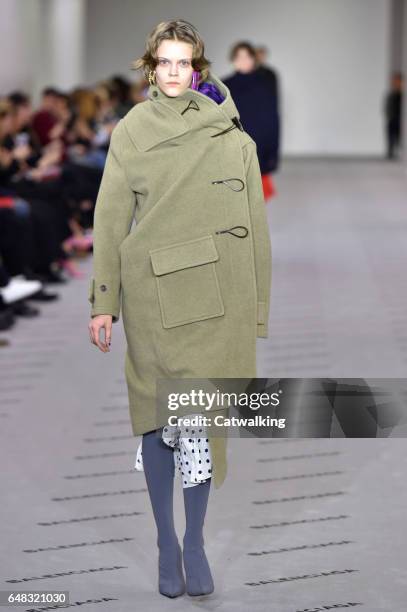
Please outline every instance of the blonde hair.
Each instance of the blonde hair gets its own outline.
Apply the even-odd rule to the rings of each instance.
[[[157,54],[158,48],[163,40],[174,40],[186,42],[192,44],[193,48],[192,55],[192,64],[193,68],[201,73],[200,83],[208,78],[211,63],[204,55],[205,50],[203,39],[195,27],[190,23],[182,19],[164,21],[159,23],[152,31],[147,38],[145,52],[141,57],[133,61],[131,67],[134,70],[142,69],[147,80],[151,69],[153,72],[158,63]]]

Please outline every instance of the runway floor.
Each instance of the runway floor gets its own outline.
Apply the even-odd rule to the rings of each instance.
[[[1,540],[1,591],[69,591],[71,607],[90,611],[187,610],[305,612],[334,609],[397,612],[406,610],[407,578],[407,540],[405,524],[407,457],[405,439],[229,439],[228,454],[229,474],[219,491],[212,486],[205,527],[206,550],[215,582],[215,593],[203,598],[165,598],[157,592],[157,556],[154,524],[143,472],[132,469],[139,440],[131,434],[123,369],[125,340],[121,322],[114,325],[111,353],[103,354],[88,342],[87,280],[76,280],[58,289],[60,301],[41,305],[42,316],[29,320],[19,319],[14,329],[0,336],[10,339],[11,347],[0,349],[0,433],[2,469]],[[272,238],[273,262],[270,338],[258,340],[259,377],[406,377],[407,364],[407,188],[407,175],[401,166],[378,161],[324,160],[286,160],[276,182],[279,196],[267,204]],[[175,479],[175,516],[179,538],[183,536],[184,518],[181,480]],[[18,607],[22,610],[51,609],[42,603]],[[80,263],[90,276],[91,258]]]

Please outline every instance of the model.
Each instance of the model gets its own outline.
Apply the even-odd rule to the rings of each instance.
[[[205,58],[203,40],[194,26],[183,19],[158,24],[148,37],[144,55],[135,62],[134,67],[143,69],[150,82],[147,100],[135,105],[114,129],[96,204],[94,218],[93,271],[88,296],[92,305],[89,329],[91,342],[104,352],[110,351],[113,323],[118,322],[121,311],[127,343],[125,370],[133,435],[142,435],[143,466],[158,535],[159,569],[159,592],[168,597],[209,594],[215,589],[204,549],[203,529],[211,480],[218,489],[226,477],[226,436],[209,436],[205,441],[210,445],[212,472],[195,486],[183,487],[186,521],[182,552],[174,527],[173,511],[174,449],[162,438],[168,415],[159,415],[156,406],[156,380],[160,378],[256,378],[256,337],[267,337],[271,279],[271,248],[258,159],[254,141],[244,130],[229,90],[209,68],[210,62]]]

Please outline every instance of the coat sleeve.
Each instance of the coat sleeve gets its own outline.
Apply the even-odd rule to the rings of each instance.
[[[128,137],[120,120],[112,132],[110,144],[94,210],[93,231],[93,274],[90,281],[88,299],[91,304],[91,317],[101,314],[111,314],[113,324],[119,320],[121,305],[121,296],[120,245],[131,229],[136,203],[136,193],[130,188],[122,163],[121,151],[124,139]]]
[[[257,293],[257,337],[268,338],[268,325],[270,305],[271,277],[271,242],[261,175],[257,153],[257,146],[253,140],[243,147],[248,195],[249,209],[251,221],[254,252]]]

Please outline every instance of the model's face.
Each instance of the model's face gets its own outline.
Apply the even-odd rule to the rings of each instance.
[[[255,59],[251,56],[245,48],[239,48],[236,54],[233,62],[235,70],[242,73],[248,73],[255,69],[256,65]]]
[[[164,40],[159,46],[157,52],[156,83],[165,94],[172,97],[180,95],[190,86],[193,72],[192,59],[193,48],[192,44],[181,41]]]

